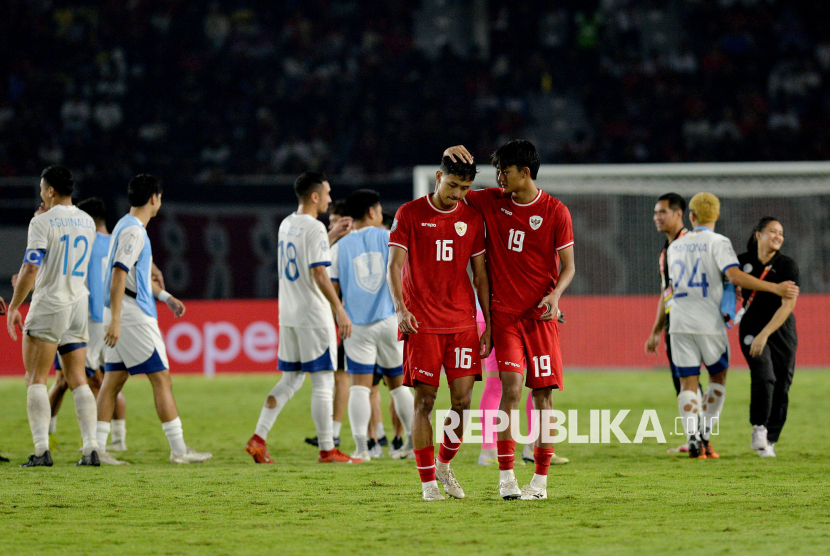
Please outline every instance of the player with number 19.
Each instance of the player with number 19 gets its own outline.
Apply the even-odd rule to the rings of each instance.
[[[89,253],[95,238],[96,227],[92,217],[71,204],[74,181],[70,171],[62,166],[51,166],[42,172],[40,192],[46,211],[34,217],[29,224],[27,250],[8,311],[7,326],[12,339],[17,340],[15,327],[23,332],[23,354],[27,386],[27,411],[36,451],[22,467],[51,466],[52,462],[48,441],[48,433],[51,411],[46,382],[57,351],[63,356],[65,379],[73,393],[77,416],[83,440],[83,456],[78,465],[99,466],[98,445],[95,433],[96,405],[94,396],[86,381],[85,364],[88,335],[88,291],[85,283],[89,262]],[[34,295],[23,327],[19,308],[34,287]]]
[[[487,268],[492,287],[493,342],[497,349],[497,359],[502,385],[502,396],[499,408],[509,416],[519,407],[522,391],[522,379],[527,368],[526,384],[532,391],[534,409],[541,411],[552,411],[552,389],[562,389],[562,363],[558,333],[559,300],[575,275],[572,221],[567,206],[534,185],[541,161],[534,145],[527,140],[514,140],[499,148],[492,157],[500,186],[471,192],[464,201],[481,212],[487,225]],[[520,490],[514,473],[515,441],[509,428],[498,433],[499,491],[503,499],[546,499],[547,476],[554,449],[553,444],[538,437],[534,450],[535,473],[530,483]],[[447,149],[444,154],[472,161],[472,155],[462,145]]]
[[[469,408],[472,389],[476,380],[481,380],[480,357],[488,355],[492,345],[490,338],[489,287],[484,261],[485,245],[483,221],[479,213],[461,201],[468,192],[476,173],[475,164],[455,162],[444,156],[440,169],[436,173],[436,188],[433,193],[405,204],[399,208],[391,230],[389,264],[387,278],[404,344],[404,385],[415,388],[415,413],[412,426],[412,435],[416,464],[421,478],[423,499],[428,500],[444,500],[437,486],[436,478],[442,482],[446,495],[463,499],[465,495],[449,465],[460,447],[464,421],[463,412]],[[452,408],[458,419],[454,438],[445,438],[435,460],[431,416],[443,365],[450,388]],[[473,270],[473,277],[487,328],[479,340],[474,292],[467,273],[469,263]]]

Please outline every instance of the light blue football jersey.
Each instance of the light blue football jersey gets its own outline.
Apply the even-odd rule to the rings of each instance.
[[[332,265],[328,268],[333,281],[339,281],[344,303],[348,316],[354,324],[364,325],[384,319],[396,314],[388,288],[386,279],[389,254],[389,243],[390,231],[372,226],[367,226],[345,236],[332,247]]]
[[[128,214],[120,219],[112,233],[104,282],[104,306],[110,307],[110,291],[112,280],[112,269],[117,266],[127,272],[125,301],[122,307],[122,326],[151,319],[157,319],[157,311],[151,283],[152,253],[150,241],[143,224],[134,216]],[[126,299],[133,297],[130,292],[134,293],[136,306],[144,316],[144,319],[138,314],[132,315],[134,305]]]
[[[108,256],[110,241],[110,236],[97,232],[92,248],[87,277],[87,287],[89,291],[89,318],[95,322],[103,322],[104,294],[104,270]]]

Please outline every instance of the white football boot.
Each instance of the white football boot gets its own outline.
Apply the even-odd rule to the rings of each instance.
[[[431,485],[423,489],[423,500],[428,501],[441,501],[445,500],[445,498],[438,489],[437,484],[431,484]]]
[[[762,450],[758,450],[758,455],[763,458],[772,457],[777,457],[774,448],[774,443],[768,443],[767,449]]]
[[[547,499],[546,487],[537,487],[531,483],[521,488],[521,500],[534,500]]]
[[[129,462],[116,459],[114,456],[107,451],[99,451],[99,460],[101,464],[114,465],[130,465]]]
[[[522,494],[522,490],[519,489],[518,483],[515,477],[498,482],[499,484],[499,495],[505,500],[515,500],[520,498]]]
[[[174,464],[181,464],[202,463],[212,458],[212,454],[208,452],[198,452],[188,446],[186,453],[177,453],[171,452],[170,461]]]
[[[123,452],[127,451],[127,446],[125,440],[119,440],[118,442],[114,442],[106,447],[108,452]]]
[[[360,460],[364,463],[371,461],[372,457],[368,449],[361,451],[355,450],[355,453],[350,454],[350,458],[354,460]]]
[[[436,461],[436,478],[443,484],[445,493],[449,496],[457,499],[461,499],[465,498],[465,494],[458,481],[453,471],[448,464],[445,466]]]

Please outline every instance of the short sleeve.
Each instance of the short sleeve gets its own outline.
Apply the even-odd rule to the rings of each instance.
[[[30,221],[28,232],[26,253],[23,262],[37,266],[41,264],[47,248],[48,243],[47,232],[47,228],[44,224],[43,220],[36,217]]]
[[[486,194],[486,189],[479,190],[469,190],[464,198],[464,202],[470,206],[480,211],[482,206],[482,203]]]
[[[135,265],[144,246],[144,234],[135,226],[131,226],[124,229],[120,234],[117,240],[118,244],[114,257],[113,266],[121,268],[127,272]]]
[[[329,276],[332,281],[339,281],[339,270],[338,266],[339,262],[339,242],[333,245],[330,249],[331,264],[328,268],[328,272]]]
[[[479,256],[485,252],[485,227],[483,219],[478,213],[476,216],[476,234],[474,238],[472,257]]]
[[[724,274],[730,267],[740,267],[738,259],[733,248],[730,240],[724,236],[721,236],[712,244],[713,256],[718,267]]]
[[[560,204],[555,212],[554,229],[554,239],[556,252],[574,245],[574,241],[572,221],[570,213],[568,209],[564,204]]]
[[[406,205],[399,207],[397,212],[390,231],[389,245],[401,248],[408,251],[409,250],[410,224],[408,216],[408,211]]]
[[[781,272],[778,277],[782,281],[792,280],[796,285],[800,286],[800,272],[797,263],[791,258],[787,257],[783,260],[786,264],[782,265]]]
[[[321,222],[318,226],[314,226],[309,230],[307,238],[308,259],[310,268],[318,266],[331,266],[331,256],[328,237]]]

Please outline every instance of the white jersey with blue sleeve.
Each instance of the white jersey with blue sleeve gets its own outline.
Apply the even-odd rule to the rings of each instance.
[[[725,324],[721,308],[721,302],[724,290],[725,273],[728,268],[739,265],[737,257],[729,239],[705,227],[698,228],[671,243],[667,252],[669,271],[674,293],[671,302],[671,320],[670,333],[693,334],[724,334]]]
[[[104,299],[104,277],[106,270],[110,240],[110,236],[102,233],[98,232],[93,243],[91,253],[91,257],[88,270],[87,285],[89,292],[89,319],[99,323],[103,323]]]
[[[389,254],[389,243],[390,231],[372,226],[367,226],[345,236],[332,247],[332,264],[329,268],[329,273],[333,281],[339,282],[346,311],[354,325],[364,325],[385,319],[395,314],[394,306],[388,288],[386,279]]]
[[[301,328],[322,328],[335,325],[330,304],[321,291],[310,272],[313,267],[331,265],[329,242],[324,224],[309,215],[293,213],[281,222],[278,233],[279,265],[279,325]]]
[[[157,322],[157,314],[151,279],[152,257],[152,249],[144,225],[135,217],[128,214],[121,218],[114,229],[110,241],[108,260],[104,277],[104,306],[110,308],[110,293],[113,269],[117,267],[127,272],[125,293],[122,303],[121,325],[126,326]]]
[[[27,247],[23,262],[39,267],[35,282],[35,288],[32,297],[32,308],[38,307],[40,311],[56,311],[72,305],[89,294],[85,282],[96,230],[94,221],[88,214],[72,205],[56,205],[48,211],[33,218],[29,224]]]

